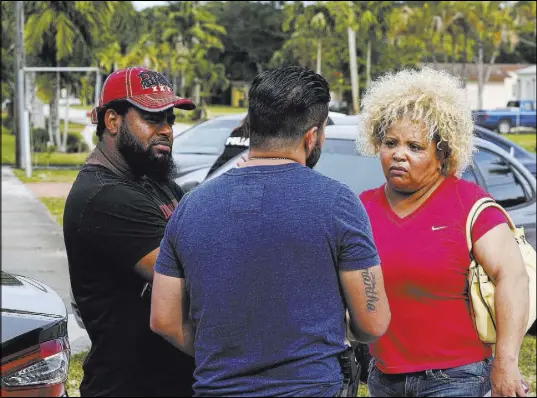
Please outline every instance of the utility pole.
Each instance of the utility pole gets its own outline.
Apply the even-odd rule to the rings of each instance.
[[[15,1],[16,32],[15,36],[14,61],[15,91],[13,110],[13,126],[15,133],[15,166],[20,169],[24,163],[21,157],[24,153],[22,146],[22,124],[21,115],[24,111],[19,107],[24,106],[24,104],[22,99],[23,93],[20,88],[23,87],[23,83],[19,81],[20,77],[19,70],[21,70],[24,64],[23,22],[23,1]]]

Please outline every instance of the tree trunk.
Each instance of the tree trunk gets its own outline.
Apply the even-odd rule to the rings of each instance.
[[[321,39],[318,39],[317,42],[317,57],[316,72],[317,74],[321,74],[321,66],[322,48],[322,44]]]
[[[370,36],[367,43],[366,68],[366,87],[369,88],[371,84],[371,65],[372,39]]]
[[[199,83],[195,83],[193,97],[194,98],[193,101],[196,105],[200,105],[200,94],[201,88]]]
[[[53,80],[53,92],[49,104],[50,108],[49,119],[49,123],[51,123],[51,128],[52,134],[54,138],[53,143],[58,149],[60,145],[59,122],[59,112],[60,84],[59,71],[56,74],[56,79]]]
[[[467,80],[466,70],[467,62],[467,45],[468,35],[466,31],[464,34],[464,43],[463,56],[462,75],[463,83],[463,87],[466,88]]]
[[[456,51],[455,35],[453,34],[451,35],[452,53],[451,59],[452,65],[452,73],[455,77],[456,76],[455,69],[456,53],[455,49]]]
[[[485,84],[489,81],[491,73],[492,73],[492,66],[494,65],[496,57],[498,56],[499,52],[499,45],[494,51],[494,52],[490,60],[484,79],[483,84]]]
[[[47,146],[51,146],[54,145],[54,136],[52,128],[52,118],[50,109],[51,105],[49,102],[49,110],[48,125],[48,129],[49,141]]]
[[[66,90],[66,100],[64,118],[64,125],[63,138],[61,146],[61,152],[67,152],[67,142],[68,132],[69,110],[69,103],[70,87],[68,83]]]
[[[447,71],[448,57],[447,52],[445,49],[445,34],[442,34],[442,51],[444,58],[444,66],[446,69]]]
[[[185,88],[185,81],[184,74],[182,71],[180,74],[180,78],[179,93],[182,98],[186,97]]]
[[[359,96],[359,80],[357,66],[356,41],[356,32],[350,27],[347,28],[348,34],[348,40],[350,63],[350,70],[352,93],[352,110],[353,114],[358,114],[360,109]]]
[[[177,95],[179,94],[178,79],[177,72],[175,72],[172,77],[172,82],[175,94]]]
[[[483,43],[480,39],[478,42],[478,62],[477,66],[478,82],[478,96],[477,100],[478,104],[478,110],[483,110],[483,92],[484,88],[483,57]]]
[[[438,61],[435,54],[433,52],[432,58],[433,62],[434,70],[439,70],[438,65]]]

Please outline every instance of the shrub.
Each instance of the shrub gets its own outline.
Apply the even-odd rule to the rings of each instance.
[[[69,133],[67,137],[66,148],[67,153],[77,153],[88,152],[89,148],[86,142],[83,141],[80,135],[81,134],[73,133]]]
[[[47,152],[47,146],[49,139],[49,135],[47,130],[43,128],[33,128],[31,134],[31,140],[34,152]]]

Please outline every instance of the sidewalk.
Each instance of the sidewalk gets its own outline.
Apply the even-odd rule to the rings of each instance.
[[[90,342],[86,332],[77,326],[70,304],[70,285],[67,260],[62,230],[52,217],[46,208],[36,197],[13,173],[12,169],[8,166],[2,166],[2,270],[8,272],[31,277],[47,285],[56,291],[65,303],[69,315],[68,324],[69,338],[73,354],[90,348]]]

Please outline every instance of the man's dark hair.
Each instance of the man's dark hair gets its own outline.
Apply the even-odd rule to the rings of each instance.
[[[265,71],[258,75],[253,81],[249,91],[248,122],[248,128],[250,135],[250,146],[261,149],[279,147],[286,142],[297,142],[312,126],[321,128],[328,115],[328,104],[330,100],[329,84],[322,76],[310,70],[296,66],[290,66]]]
[[[132,104],[125,100],[115,100],[108,103],[104,106],[98,111],[97,116],[98,122],[96,130],[96,134],[100,142],[104,133],[105,128],[105,124],[104,119],[107,109],[113,109],[118,115],[123,116],[128,112],[130,108],[134,107]]]

